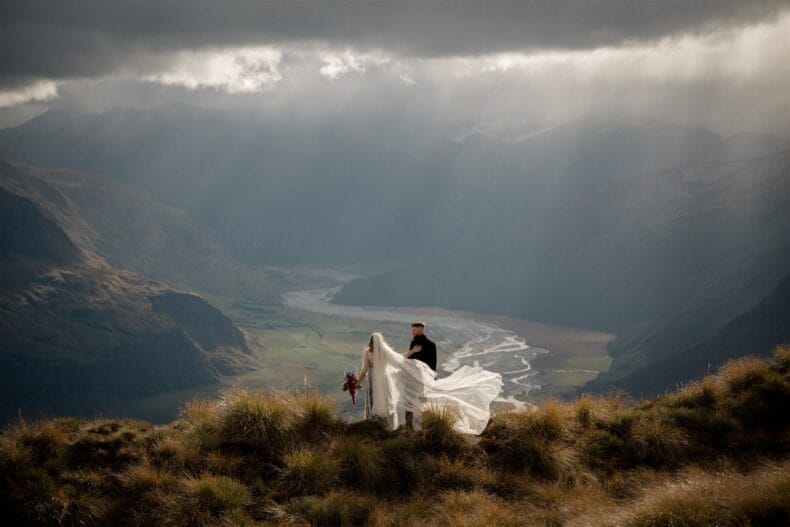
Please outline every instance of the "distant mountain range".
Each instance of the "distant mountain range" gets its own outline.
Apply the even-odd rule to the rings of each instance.
[[[726,325],[767,298],[787,275],[790,247],[790,141],[758,132],[723,137],[709,130],[654,120],[619,121],[585,118],[550,127],[529,124],[416,122],[397,117],[385,123],[366,117],[317,123],[266,121],[252,115],[176,104],[143,110],[118,108],[101,114],[76,115],[48,112],[20,126],[0,131],[0,145],[47,164],[91,171],[148,195],[141,203],[167,203],[169,214],[200,225],[194,229],[228,248],[228,258],[251,264],[309,264],[386,263],[391,270],[349,283],[336,298],[337,303],[444,307],[501,314],[557,324],[608,330],[621,336],[609,346],[614,360],[610,372],[598,380],[607,386],[717,336]],[[105,251],[149,274],[153,268],[125,253],[123,245]],[[113,224],[111,209],[96,210],[96,225]],[[156,278],[176,280],[180,271],[175,264]],[[198,286],[203,280],[198,273],[186,285]],[[207,241],[202,254],[216,254]],[[84,196],[84,207],[97,200]],[[175,241],[184,236],[172,230]]]
[[[202,384],[216,383],[221,375],[241,372],[258,366],[246,337],[220,311],[190,291],[145,278],[138,273],[116,269],[87,247],[113,247],[117,240],[105,246],[107,222],[96,228],[82,213],[80,206],[72,199],[91,178],[66,171],[50,171],[3,154],[0,163],[0,314],[0,420],[6,420],[20,409],[28,415],[41,411],[82,413],[106,410],[112,403]],[[131,225],[142,216],[132,214],[123,219]],[[123,197],[104,195],[110,203]],[[151,209],[142,208],[135,213],[143,214]],[[48,177],[58,180],[49,185]]]

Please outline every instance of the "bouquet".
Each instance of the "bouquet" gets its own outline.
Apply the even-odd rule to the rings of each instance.
[[[346,370],[342,387],[342,391],[349,391],[352,401],[352,405],[356,408],[356,400],[355,395],[358,388],[358,382],[355,370]]]

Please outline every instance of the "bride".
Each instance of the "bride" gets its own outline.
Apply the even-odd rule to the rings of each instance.
[[[435,373],[430,366],[419,360],[410,360],[394,351],[378,331],[371,335],[368,345],[363,351],[362,365],[358,379],[360,383],[368,376],[368,387],[365,408],[366,419],[377,418],[383,419],[388,429],[393,430],[403,423],[403,412],[410,411],[414,414],[414,426],[419,429],[421,409],[449,408],[457,418],[454,427],[458,432],[479,435],[486,426],[490,416],[489,405],[499,394],[503,385],[501,374],[490,372],[478,366],[463,366],[447,377],[435,379]]]

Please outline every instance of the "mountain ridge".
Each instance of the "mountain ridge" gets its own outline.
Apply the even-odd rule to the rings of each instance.
[[[0,296],[0,419],[8,419],[22,407],[26,413],[45,411],[102,411],[115,402],[202,384],[216,383],[222,374],[245,371],[257,365],[245,336],[203,298],[184,290],[177,290],[129,271],[115,271],[101,258],[77,246],[53,219],[44,217],[47,209],[0,186],[0,208],[4,220],[0,235],[0,277],[3,285]]]

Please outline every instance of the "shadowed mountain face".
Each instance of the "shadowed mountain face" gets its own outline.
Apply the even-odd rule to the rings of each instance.
[[[764,299],[726,324],[715,336],[697,345],[637,370],[624,377],[608,383],[605,378],[597,379],[586,386],[584,391],[597,391],[604,392],[612,388],[623,388],[635,397],[654,397],[667,390],[675,389],[678,384],[698,379],[716,370],[729,359],[745,355],[770,356],[775,346],[790,341],[790,275],[782,280]]]
[[[47,212],[28,199],[0,187],[0,212],[3,221],[0,230],[0,403],[0,419],[7,419],[19,409],[28,414],[44,410],[51,412],[99,412],[113,402],[217,381],[220,374],[247,368],[253,364],[245,338],[222,314],[199,297],[186,291],[177,291],[161,283],[145,279],[132,272],[114,270],[94,254],[79,249]]]
[[[18,262],[37,263],[41,265],[68,265],[78,262],[81,256],[79,249],[75,246],[62,230],[44,217],[39,209],[31,201],[0,188],[0,243],[2,263],[5,271],[13,271],[13,265]],[[19,270],[23,271],[27,268],[22,265]]]

